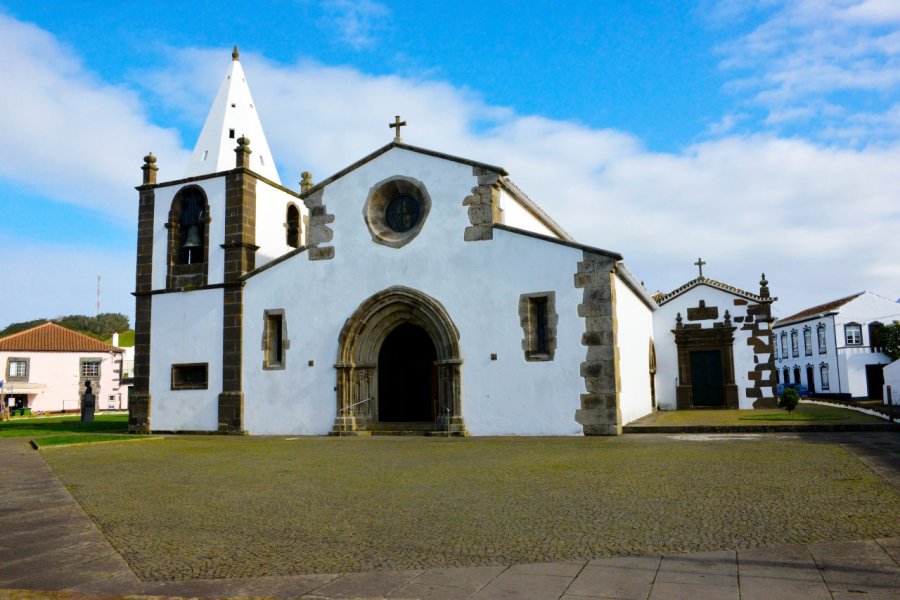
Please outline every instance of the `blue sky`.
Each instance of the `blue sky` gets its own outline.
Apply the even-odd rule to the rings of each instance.
[[[0,1],[0,47],[10,78],[0,91],[0,206],[6,282],[15,292],[0,296],[0,327],[11,321],[94,310],[96,274],[103,274],[102,310],[132,312],[136,194],[141,158],[149,149],[159,156],[162,179],[178,177],[237,43],[283,181],[289,186],[308,168],[320,180],[389,140],[388,121],[399,112],[411,123],[404,137],[411,143],[505,166],[516,182],[580,241],[617,250],[651,290],[671,290],[696,274],[692,263],[702,254],[710,276],[753,291],[765,270],[782,315],[866,288],[892,298],[900,297],[900,142],[900,4],[892,0],[732,0],[596,2],[395,2],[367,0],[276,1],[263,4],[209,2],[140,4]]]

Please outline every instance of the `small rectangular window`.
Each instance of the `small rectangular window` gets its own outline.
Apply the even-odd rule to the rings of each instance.
[[[861,325],[857,324],[847,324],[845,327],[846,345],[862,345]]]
[[[289,347],[284,313],[284,309],[269,309],[264,311],[264,326],[262,343],[263,357],[263,369],[268,370],[285,369],[285,352]]]
[[[100,375],[100,360],[82,360],[81,365],[81,378],[98,378]]]
[[[266,358],[267,366],[276,366],[281,364],[283,360],[283,349],[282,328],[283,316],[280,314],[268,314],[266,318],[266,336],[267,340],[266,347]]]
[[[25,358],[8,358],[7,375],[8,380],[15,380],[26,381],[28,378],[28,369],[29,361]]]
[[[524,337],[522,344],[526,361],[548,361],[553,360],[556,347],[556,334],[558,317],[555,307],[555,292],[544,292],[543,293],[523,294],[520,297],[519,309],[520,323],[523,329]]]
[[[233,129],[229,129],[229,137],[230,139],[234,139],[235,137],[235,130]]]
[[[173,364],[171,376],[171,390],[199,390],[208,388],[208,363],[197,363],[193,364]]]

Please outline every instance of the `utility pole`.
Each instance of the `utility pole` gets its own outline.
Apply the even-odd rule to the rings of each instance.
[[[96,315],[99,316],[100,312],[101,287],[101,275],[99,274],[97,275],[96,298]]]

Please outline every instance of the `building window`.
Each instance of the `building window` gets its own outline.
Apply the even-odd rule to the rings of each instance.
[[[881,332],[884,325],[880,322],[873,322],[868,325],[869,341],[869,346],[874,350],[881,347]]]
[[[81,378],[88,378],[95,379],[100,377],[100,360],[90,360],[82,359],[81,364]]]
[[[783,370],[783,382],[785,385],[789,383],[790,383],[790,373],[788,367],[784,367]]]
[[[820,370],[821,388],[823,391],[827,391],[830,389],[829,382],[829,369],[827,363],[822,363],[820,366]]]
[[[6,371],[7,379],[11,381],[27,381],[29,372],[29,359],[25,358],[9,358],[7,364],[7,369]]]
[[[800,368],[795,366],[793,370],[794,379],[794,383],[796,384],[800,384],[801,382],[801,372]]]
[[[792,357],[799,357],[799,350],[798,333],[796,330],[792,330],[791,335],[791,345]]]
[[[817,334],[818,340],[819,354],[827,354],[826,333],[826,328],[824,324],[819,324],[817,327]]]
[[[783,359],[786,359],[788,357],[787,344],[787,334],[783,331],[781,334],[781,354]]]
[[[284,369],[286,364],[285,357],[285,352],[289,347],[284,309],[279,309],[264,310],[264,324],[262,344],[263,358],[263,369],[270,370]]]
[[[558,317],[555,307],[555,292],[540,292],[542,293],[524,294],[520,296],[519,308],[520,324],[523,328],[524,336],[522,344],[526,361],[546,361],[553,360],[556,346],[556,332]]]
[[[171,375],[171,390],[203,390],[208,388],[208,363],[197,363],[193,364],[173,364]]]
[[[812,348],[811,333],[811,328],[808,326],[806,326],[803,331],[804,343],[804,352],[805,356],[812,356],[813,352]]]
[[[300,213],[298,208],[295,204],[290,203],[287,208],[285,225],[286,229],[286,243],[289,247],[296,248],[300,247],[301,232],[300,221]]]
[[[860,324],[856,323],[849,323],[844,326],[846,345],[862,345],[862,329]]]

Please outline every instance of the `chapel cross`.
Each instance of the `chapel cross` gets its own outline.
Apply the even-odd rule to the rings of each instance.
[[[400,115],[396,115],[394,123],[389,124],[389,128],[396,128],[396,132],[394,142],[402,143],[401,134],[401,127],[407,125],[406,121],[401,121]]]
[[[707,264],[706,262],[701,259],[703,258],[698,258],[698,262],[692,263],[699,268],[699,277],[703,279],[703,274],[702,269],[703,265]]]

